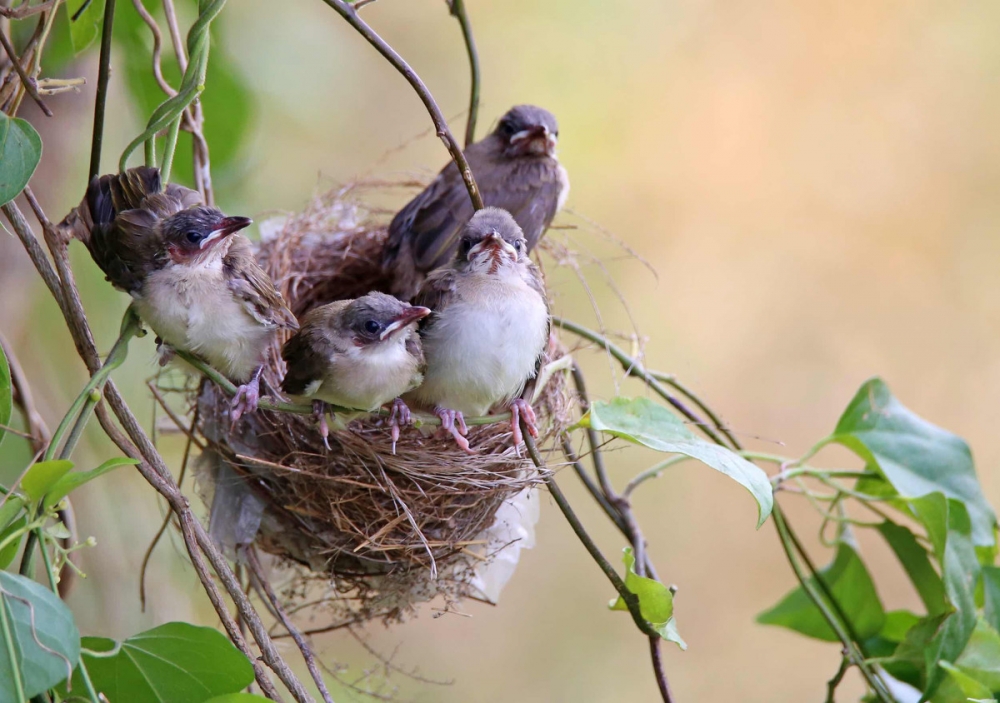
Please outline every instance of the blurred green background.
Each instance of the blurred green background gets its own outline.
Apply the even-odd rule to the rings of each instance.
[[[999,7],[994,3],[885,2],[645,0],[466,0],[484,64],[480,135],[512,104],[532,101],[554,111],[561,124],[560,156],[574,183],[567,206],[608,228],[654,266],[658,280],[588,227],[550,232],[582,253],[604,257],[645,337],[648,366],[676,374],[710,401],[750,446],[796,456],[829,431],[860,383],[878,373],[912,410],[968,439],[990,501],[1000,505],[998,398],[1000,394],[1000,199],[1000,81]],[[447,158],[419,101],[399,76],[323,2],[231,2],[220,19],[212,57],[234,73],[208,82],[205,109],[219,203],[225,210],[264,219],[270,211],[299,209],[319,190],[355,177],[437,171]],[[404,701],[643,701],[657,698],[644,641],[626,615],[605,610],[613,591],[546,497],[536,547],[523,558],[498,607],[464,604],[465,617],[424,608],[404,626],[368,628],[369,643],[399,666],[453,684],[441,687],[392,675]],[[754,624],[753,617],[794,585],[771,525],[754,532],[755,504],[739,487],[705,468],[687,464],[640,490],[635,503],[660,575],[678,586],[676,618],[690,650],[664,649],[668,674],[679,701],[819,701],[839,662],[838,648]],[[121,470],[81,491],[75,503],[81,536],[94,535],[99,545],[81,556],[87,576],[70,597],[83,633],[122,637],[171,619],[215,622],[176,540],[159,548],[152,564],[149,608],[139,613],[137,566],[163,510],[138,475]],[[0,238],[0,330],[13,343],[49,424],[54,426],[86,378],[56,309],[13,237]],[[379,0],[363,14],[424,78],[459,135],[463,130],[469,76],[460,31],[441,0]],[[89,78],[82,94],[50,98],[56,118],[22,109],[43,135],[46,154],[31,184],[54,220],[79,201],[86,179],[96,67],[94,51],[55,73]],[[126,304],[75,245],[76,271],[102,350],[109,348]],[[126,70],[114,71],[103,170],[113,170],[123,146],[138,134],[147,114],[128,97]],[[862,541],[886,607],[913,606],[918,601],[883,544]],[[118,379],[139,413],[150,418],[153,405],[142,381],[154,372],[152,340],[138,341]],[[378,663],[344,632],[319,639],[325,661],[346,664],[345,679],[358,679]],[[572,275],[549,267],[558,312],[593,326],[598,323],[587,297]],[[608,555],[617,555],[623,543],[566,472],[559,480]],[[643,393],[597,354],[582,353],[596,396]],[[607,329],[631,332],[629,317],[595,266],[586,267]],[[632,450],[611,455],[614,478],[621,485],[655,457]],[[29,457],[21,442],[9,437],[0,450],[1,479],[15,475]],[[96,464],[114,452],[94,426],[79,460]],[[799,532],[812,533],[818,522],[808,505],[784,498]],[[169,435],[159,443],[176,467],[183,443]],[[857,699],[862,686],[852,677],[840,695]],[[581,219],[562,214],[556,224],[580,226]],[[130,46],[123,40],[115,53],[116,66]]]

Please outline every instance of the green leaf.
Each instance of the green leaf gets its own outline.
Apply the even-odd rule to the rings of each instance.
[[[964,703],[969,700],[988,701],[993,700],[992,691],[984,685],[958,667],[943,660],[940,664],[941,669],[947,673],[947,678],[939,689],[929,700],[935,703]]]
[[[205,703],[253,703],[261,701],[265,703],[271,700],[254,694],[243,693],[228,694],[211,699]]]
[[[665,408],[645,398],[633,399],[618,397],[609,402],[597,401],[593,403],[589,412],[577,423],[576,427],[588,427],[659,451],[682,454],[696,459],[737,481],[751,493],[758,503],[758,528],[766,520],[773,507],[772,487],[764,471],[742,457],[725,448],[703,440],[694,435],[683,422]]]
[[[102,22],[104,6],[104,0],[67,0],[66,8],[70,26],[70,35],[74,51],[78,54],[86,50],[100,35],[100,27]]]
[[[40,160],[42,152],[41,138],[33,127],[25,120],[18,118],[11,118],[0,112],[0,206],[16,198],[27,184],[34,172]],[[7,377],[7,392],[9,405],[10,380],[5,358],[3,364]],[[7,418],[9,421],[10,413],[8,408]]]
[[[0,570],[5,569],[14,561],[20,548],[24,534],[19,538],[11,540],[12,541],[0,550]],[[25,527],[27,523],[27,517],[23,514],[0,533],[0,543],[15,533]]]
[[[104,694],[111,703],[202,703],[218,696],[239,692],[254,680],[252,664],[223,634],[212,628],[196,626],[181,622],[171,622],[133,636],[118,644],[106,638],[84,638],[83,647],[88,650],[114,654],[97,657],[84,653],[84,660],[95,688]],[[73,678],[74,690],[80,680],[78,671]]]
[[[995,629],[1000,631],[1000,567],[990,566],[986,566],[982,568],[982,573],[984,589],[984,614],[988,622]]]
[[[0,509],[0,529],[4,529],[11,523],[24,507],[24,502],[20,496],[16,494],[9,494]]]
[[[996,514],[986,500],[976,475],[969,447],[964,440],[922,419],[899,402],[879,378],[867,382],[861,387],[840,419],[834,433],[829,440],[846,446],[879,471],[903,497],[916,498],[936,491],[966,503],[972,522],[974,544],[988,547],[995,543]]]
[[[917,591],[929,615],[933,615],[946,612],[949,608],[941,578],[933,568],[926,550],[921,546],[912,532],[907,528],[887,520],[878,526],[878,530],[895,553]]]
[[[82,472],[68,473],[55,482],[45,495],[44,506],[47,509],[55,505],[64,497],[74,490],[92,480],[121,466],[138,465],[138,461],[131,458],[113,458],[103,463],[98,467],[90,471]]]
[[[6,609],[14,643],[17,669],[20,673],[25,695],[31,697],[51,688],[68,677],[79,660],[80,648],[80,637],[71,612],[61,600],[46,588],[26,577],[2,572],[0,576],[0,586],[3,590],[3,605]],[[16,701],[12,665],[5,645],[0,641],[0,700]]]
[[[966,646],[975,628],[977,619],[975,599],[975,590],[979,577],[980,567],[972,541],[972,528],[968,512],[960,501],[946,498],[942,493],[934,493],[910,501],[913,508],[926,529],[942,572],[942,578],[946,594],[954,612],[947,616],[939,630],[924,648],[924,655],[927,680],[923,690],[932,694],[944,676],[944,670],[936,665],[941,661],[954,662]]]
[[[1,443],[7,431],[3,427],[10,424],[12,413],[12,390],[11,377],[8,363],[3,348],[0,346],[0,441]]]
[[[53,460],[35,463],[22,478],[20,486],[27,496],[33,501],[38,501],[66,474],[73,468],[73,462],[66,460]]]
[[[877,635],[882,629],[886,620],[885,612],[868,571],[853,547],[842,541],[838,546],[836,557],[832,564],[819,571],[820,575],[839,603],[858,637],[863,640]],[[757,616],[758,623],[785,627],[810,637],[832,642],[839,640],[801,586],[788,593],[778,604]]]
[[[664,639],[676,643],[683,651],[688,647],[677,631],[673,615],[673,595],[665,585],[653,579],[638,575],[634,570],[635,559],[631,547],[625,547],[623,555],[623,560],[626,566],[625,584],[628,590],[638,596],[641,615]],[[610,609],[627,611],[628,607],[623,598],[620,596],[609,604]]]

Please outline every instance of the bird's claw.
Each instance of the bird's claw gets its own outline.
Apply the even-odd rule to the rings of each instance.
[[[400,427],[403,425],[408,425],[412,423],[412,415],[406,403],[400,398],[396,398],[393,402],[389,422],[392,444],[392,452],[395,456],[396,451],[396,447],[400,434]]]
[[[253,376],[249,382],[240,386],[232,401],[230,414],[233,427],[244,414],[251,414],[257,410],[259,399],[259,374]]]
[[[468,429],[465,422],[463,414],[459,411],[444,408],[440,408],[435,412],[441,421],[442,428],[450,433],[459,447],[469,454],[475,453],[471,448],[467,439]]]
[[[176,357],[176,350],[171,346],[167,344],[158,336],[155,341],[158,358],[158,365],[161,367],[165,367]]]
[[[537,419],[535,412],[527,401],[521,398],[513,400],[510,407],[511,419],[512,440],[516,451],[520,454],[520,446],[523,441],[523,435],[521,430],[520,421],[522,418],[530,436],[534,438],[538,436]]]
[[[327,404],[321,400],[314,400],[312,404],[313,406],[313,412],[317,420],[320,434],[323,440],[324,446],[328,452],[330,448],[328,439],[329,435],[329,427],[326,420],[327,408]]]

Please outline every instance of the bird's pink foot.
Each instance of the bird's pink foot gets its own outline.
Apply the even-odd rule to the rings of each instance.
[[[400,398],[395,398],[392,404],[392,410],[389,419],[392,443],[392,451],[394,455],[396,451],[396,445],[400,435],[400,427],[403,425],[408,425],[412,423],[412,418],[410,410],[404,401]]]
[[[256,411],[258,406],[260,389],[259,382],[262,368],[258,368],[254,373],[249,382],[240,386],[232,401],[230,414],[233,427],[244,414],[250,414]]]
[[[511,420],[512,440],[516,450],[520,452],[519,446],[523,441],[523,437],[519,421],[523,418],[526,427],[529,433],[533,438],[538,436],[537,419],[535,413],[528,402],[524,399],[518,398],[513,401],[510,406]]]
[[[321,437],[322,437],[325,448],[329,451],[330,447],[328,439],[329,435],[329,427],[327,423],[326,416],[328,408],[326,403],[321,400],[313,400],[312,404],[313,408],[313,412],[317,420]]]
[[[155,339],[158,358],[158,365],[161,367],[165,367],[174,359],[176,352],[174,348],[166,343],[159,337]]]
[[[469,443],[466,437],[468,430],[462,413],[458,411],[444,408],[438,408],[435,413],[441,420],[442,428],[450,433],[458,446],[466,452],[471,454],[475,453],[470,447]]]

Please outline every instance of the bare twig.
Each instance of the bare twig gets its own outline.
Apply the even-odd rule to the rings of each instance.
[[[106,0],[103,19],[98,78],[96,93],[91,152],[88,183],[100,174],[100,166],[108,85],[110,74],[111,44],[116,0]]]
[[[11,8],[0,6],[0,16],[15,20],[22,19],[43,12],[45,12],[57,5],[60,0],[44,0],[46,1],[33,6],[26,1],[15,7]]]
[[[411,85],[427,109],[436,128],[438,137],[441,138],[456,164],[467,189],[475,210],[483,209],[484,205],[473,174],[461,148],[451,131],[441,111],[432,95],[418,75],[397,52],[382,39],[358,14],[355,8],[344,0],[323,0],[326,4],[333,8],[396,68]],[[442,247],[447,248],[452,242],[442,242]]]
[[[36,408],[27,379],[13,349],[0,333],[0,345],[7,360],[10,373],[13,391],[13,401],[21,410],[26,425],[28,429],[28,437],[34,454],[43,451],[50,438],[50,434],[44,419]]]
[[[22,85],[29,96],[34,100],[45,115],[49,117],[53,117],[53,112],[47,106],[42,99],[37,90],[37,86],[35,80],[30,77],[22,66],[13,46],[10,43],[5,33],[0,30],[0,42],[8,56],[15,71],[19,77]]]
[[[251,547],[244,551],[251,572],[251,576],[256,582],[258,589],[263,592],[275,615],[292,637],[301,653],[312,678],[325,703],[334,703],[323,678],[316,664],[316,660],[310,645],[286,613],[280,601],[276,595],[261,565],[255,549]]]
[[[480,64],[474,36],[465,6],[464,0],[449,0],[450,13],[459,21],[466,46],[469,62],[471,75],[470,84],[470,97],[465,136],[465,144],[466,148],[474,142],[480,96]]]
[[[828,691],[825,703],[835,703],[835,696],[836,690],[843,679],[851,663],[848,650],[845,648],[842,653],[842,659],[839,667],[837,671],[827,684]]]

